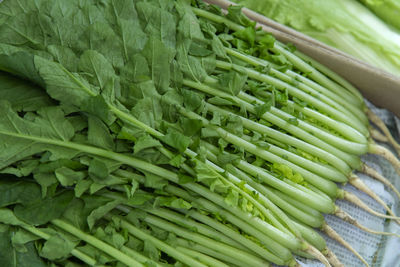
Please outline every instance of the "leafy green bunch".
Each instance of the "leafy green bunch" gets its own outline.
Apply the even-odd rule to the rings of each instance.
[[[260,30],[234,6],[225,16],[218,7],[195,1],[136,1],[126,0],[78,1],[5,1],[0,4],[0,88],[0,173],[6,175],[1,180],[1,243],[5,252],[1,260],[4,265],[33,265],[27,258],[35,259],[35,266],[52,265],[172,266],[268,266],[270,262],[280,265],[296,266],[295,255],[317,258],[327,264],[338,264],[338,259],[326,246],[325,240],[312,228],[320,228],[334,236],[321,214],[330,213],[357,224],[334,204],[335,199],[349,197],[350,193],[339,188],[335,182],[360,181],[351,171],[364,168],[359,156],[378,148],[368,140],[368,122],[360,94],[342,80],[329,77],[293,54],[293,47],[280,44],[271,35]]]

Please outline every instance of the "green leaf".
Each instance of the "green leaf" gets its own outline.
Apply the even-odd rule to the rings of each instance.
[[[57,185],[58,183],[58,181],[56,175],[53,173],[35,173],[34,176],[35,181],[41,186],[42,193],[42,197],[46,197],[50,188]]]
[[[181,94],[183,97],[183,101],[185,108],[186,108],[191,111],[194,111],[198,109],[202,106],[204,96],[203,96],[199,93],[195,92],[192,90],[183,89],[181,90]]]
[[[92,116],[88,116],[88,139],[89,143],[98,147],[113,151],[115,148],[115,146],[113,138],[110,133],[108,128],[99,118]]]
[[[81,55],[79,63],[79,67],[78,65],[79,70],[89,83],[97,86],[102,89],[104,88],[108,81],[114,79],[115,73],[113,67],[104,56],[96,51],[92,50],[87,50]]]
[[[173,15],[166,10],[165,10],[150,3],[143,2],[137,2],[136,6],[137,12],[142,24],[144,27],[144,32],[148,34],[151,38],[158,37],[160,42],[164,44],[167,47],[174,48],[176,44],[176,30],[175,19]]]
[[[66,191],[61,193],[60,193],[53,197],[48,197],[44,199],[40,198],[33,199],[28,203],[23,204],[25,205],[17,205],[14,209],[15,215],[20,219],[30,224],[37,225],[45,224],[51,220],[58,218],[61,216],[73,198],[73,191]]]
[[[73,242],[60,233],[53,235],[45,242],[43,247],[41,251],[40,252],[40,256],[46,258],[50,260],[59,260],[67,257],[75,247],[75,242]]]
[[[78,58],[72,49],[68,47],[59,45],[48,45],[47,50],[53,57],[55,61],[56,61],[65,67],[70,71],[75,72],[77,71],[79,59]]]
[[[151,241],[147,240],[145,240],[144,243],[144,251],[143,249],[144,254],[152,260],[157,261],[159,261],[161,254],[159,250],[157,248]]]
[[[180,185],[181,184],[183,184],[195,182],[195,179],[193,177],[179,173],[178,176]]]
[[[239,198],[239,193],[237,191],[230,189],[228,194],[224,199],[225,203],[229,205],[229,206],[236,207],[238,206]]]
[[[297,126],[299,123],[297,119],[298,118],[291,118],[287,119],[288,124],[289,123]]]
[[[74,136],[74,130],[72,126],[64,117],[62,110],[58,108],[50,107],[44,108],[39,111],[39,116],[36,116],[33,121],[20,118],[11,108],[10,104],[6,102],[0,101],[0,113],[4,115],[0,119],[0,169],[11,164],[12,163],[47,149],[43,146],[39,144],[37,140],[32,140],[34,135],[35,136],[44,140],[51,140],[68,141]],[[55,155],[62,150],[49,147],[46,148],[53,153]],[[68,152],[64,150],[64,157],[67,157]]]
[[[90,161],[90,163],[88,171],[89,175],[95,182],[98,182],[104,185],[105,179],[109,177],[110,171],[106,163],[100,159],[94,158],[94,159]]]
[[[234,36],[244,41],[246,41],[249,43],[250,47],[253,47],[256,39],[256,32],[254,27],[246,27],[244,29],[233,33],[233,37]]]
[[[180,125],[183,130],[186,136],[193,136],[199,133],[201,128],[203,127],[203,124],[201,120],[185,118],[186,117],[181,117],[180,120]]]
[[[135,118],[153,128],[158,128],[159,125],[162,120],[162,108],[159,100],[155,97],[146,97],[138,101],[134,107],[131,111],[131,112],[135,117]]]
[[[5,208],[0,208],[0,222],[6,224],[17,226],[26,225],[26,223],[25,223],[16,217],[12,210]]]
[[[194,80],[198,82],[203,82],[207,76],[207,73],[202,64],[200,58],[190,55],[189,54],[189,50],[192,42],[191,39],[182,39],[177,45],[177,53],[176,58],[182,73],[190,79]]]
[[[220,165],[224,166],[228,164],[233,164],[238,162],[241,158],[240,156],[235,154],[229,153],[220,153],[222,154],[218,154],[217,159]]]
[[[84,172],[80,171],[75,171],[69,168],[65,167],[61,167],[55,171],[55,174],[57,179],[60,183],[63,186],[68,187],[66,186],[71,186],[77,183],[81,180],[85,178],[88,175]]]
[[[12,245],[16,250],[16,251],[24,253],[29,251],[28,250],[27,247],[24,245],[32,241],[34,241],[39,239],[41,238],[36,235],[32,234],[32,233],[25,230],[19,229],[21,230],[17,230],[11,238]]]
[[[134,146],[134,153],[136,154],[142,150],[145,149],[155,147],[162,147],[162,144],[157,140],[153,138],[149,135],[144,135],[140,137],[139,137]]]
[[[11,241],[14,236],[14,232],[13,232],[10,227],[5,231],[0,231],[0,266],[4,266],[27,267],[46,267],[49,265],[45,261],[38,256],[36,248],[34,242],[29,242],[25,244],[25,251],[19,251],[13,246]]]
[[[158,189],[163,189],[168,183],[168,181],[161,177],[148,172],[144,172],[145,176],[145,181],[144,185],[147,187]]]
[[[13,109],[17,111],[35,111],[45,106],[50,106],[54,103],[49,97],[44,90],[30,83],[1,72],[0,75],[0,82],[1,86],[0,91],[0,99],[9,101],[11,104]]]
[[[170,63],[174,56],[174,51],[170,49],[164,44],[159,40],[151,36],[147,42],[142,52],[143,56],[145,57],[150,66],[151,70],[151,77],[158,90],[162,92],[166,91],[169,86],[171,77],[170,70]]]
[[[254,27],[256,23],[256,22],[251,20],[245,16],[242,12],[242,6],[236,5],[232,5],[228,7],[228,13],[225,17],[235,22],[247,27]]]
[[[115,208],[117,206],[123,202],[119,200],[113,200],[102,206],[98,207],[97,208],[93,210],[87,218],[87,222],[90,230],[91,229],[92,229],[97,220],[98,220]]]
[[[169,145],[172,147],[176,148],[179,152],[184,152],[190,144],[191,142],[191,138],[186,136],[179,132],[171,128],[169,128],[167,134],[160,138],[160,140]]]
[[[74,188],[75,195],[76,197],[80,197],[89,189],[93,182],[94,181],[92,181],[88,179],[84,179],[86,180],[82,180],[78,181]]]
[[[147,60],[146,59],[143,55],[139,54],[134,54],[136,55],[131,56],[132,58],[121,70],[120,78],[122,83],[125,83],[127,87],[131,86],[131,84],[146,81],[150,79],[151,78],[150,71]]]
[[[166,197],[160,196],[155,198],[154,206],[167,207],[169,207],[179,209],[183,209],[187,210],[191,208],[192,206],[190,203],[180,198],[174,197]]]
[[[171,159],[169,162],[169,164],[175,167],[180,167],[186,160],[186,159],[182,154],[178,154],[172,158]]]
[[[202,46],[202,45],[195,42],[192,42],[189,49],[189,54],[193,56],[204,57],[213,54],[213,51],[212,51],[206,48],[208,47]]]
[[[247,75],[245,74],[234,71],[230,71],[222,74],[219,77],[219,83],[220,87],[223,91],[227,92],[232,95],[235,96],[241,91],[247,80]]]
[[[40,188],[37,184],[29,182],[15,181],[8,181],[0,180],[0,207],[5,207],[14,204],[28,204],[34,199],[40,198],[41,196]]]
[[[257,118],[261,118],[262,116],[263,115],[271,109],[272,105],[272,103],[270,102],[269,102],[262,104],[258,104],[254,107]]]
[[[43,58],[35,55],[34,60],[34,64],[40,75],[43,79],[46,86],[46,90],[51,97],[57,100],[61,101],[66,104],[70,104],[80,106],[91,96],[95,96],[98,92],[84,79],[79,75],[75,73],[71,73],[60,64]]]

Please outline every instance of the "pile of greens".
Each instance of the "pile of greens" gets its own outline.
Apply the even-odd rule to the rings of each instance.
[[[297,57],[292,46],[280,44],[269,34],[255,28],[255,24],[243,15],[239,7],[231,7],[226,15],[217,7],[195,1],[177,0],[105,0],[93,1],[5,0],[0,5],[0,201],[0,266],[7,266],[194,266],[267,266],[271,264],[297,266],[295,255],[319,259],[325,264],[340,265],[340,260],[330,251],[321,235],[312,228],[320,229],[351,249],[325,222],[322,214],[333,214],[369,232],[334,204],[336,197],[362,204],[354,195],[339,188],[336,184],[350,182],[379,200],[352,172],[358,170],[373,174],[373,170],[361,162],[360,156],[366,153],[388,153],[369,139],[368,119],[361,95],[347,83],[318,65],[314,67]],[[398,163],[393,155],[385,154],[394,164]]]
[[[332,1],[316,0],[303,1],[299,0],[268,0],[264,1],[248,0],[234,0],[232,1],[255,11],[278,22],[288,26],[318,40],[347,53],[374,66],[387,71],[395,75],[400,75],[400,2],[396,0],[336,0]]]

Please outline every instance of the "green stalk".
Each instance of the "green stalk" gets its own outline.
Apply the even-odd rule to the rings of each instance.
[[[317,81],[326,87],[334,92],[340,92],[341,95],[345,95],[347,99],[354,99],[355,103],[361,106],[364,101],[350,93],[342,87],[327,78],[293,54],[281,47],[275,42],[274,48],[280,53],[284,54],[295,66],[304,72],[307,73],[311,72],[312,77]],[[223,24],[234,31],[240,31],[246,28],[223,17],[197,8],[192,8],[193,12],[198,16],[208,19],[217,23]]]
[[[277,163],[289,166],[293,170],[301,174],[306,181],[320,189],[325,193],[332,197],[335,197],[337,193],[337,188],[336,184],[328,180],[322,178],[286,160],[281,158],[246,141],[226,131],[221,128],[214,128],[221,136],[225,140],[239,147],[243,148],[247,151],[265,160],[273,163]],[[331,203],[324,203],[328,205]]]
[[[248,249],[243,244],[232,239],[231,235],[227,235],[224,233],[212,227],[206,227],[206,226],[188,218],[170,210],[163,208],[151,208],[148,207],[144,208],[140,208],[147,212],[160,217],[177,224],[190,229],[196,229],[196,232],[213,239],[240,250],[246,251]],[[191,216],[192,211],[190,211],[188,215]]]
[[[267,260],[274,259],[273,262],[282,261],[269,251],[256,243],[250,239],[249,239],[232,229],[219,222],[218,221],[196,211],[191,211],[187,212],[185,211],[181,211],[186,213],[186,215],[191,217],[203,223],[208,225],[230,237],[238,242],[243,245],[251,251],[258,255]]]
[[[245,262],[239,261],[229,256],[220,253],[207,247],[201,245],[197,243],[186,240],[181,238],[177,238],[177,245],[189,249],[208,255],[214,258],[224,262],[229,263],[229,266],[235,266],[239,267],[241,266],[245,266],[248,264]],[[266,267],[270,267],[270,263],[269,265],[266,265]]]
[[[120,219],[121,227],[125,228],[129,233],[138,238],[144,241],[146,240],[150,241],[153,245],[173,258],[189,266],[204,267],[207,266],[203,264],[170,246],[162,241],[143,231],[136,227],[119,216],[106,215],[105,217],[110,220],[115,217]]]
[[[59,219],[55,219],[50,222],[54,225],[75,236],[93,246],[106,253],[115,259],[129,266],[136,267],[144,266],[139,262],[128,256],[117,249],[98,239],[84,232],[68,223],[67,223]]]
[[[206,18],[217,23],[223,24],[225,25],[229,28],[235,31],[239,31],[244,29],[244,27],[238,24],[233,22],[230,20],[223,17],[209,12],[198,8],[192,7],[192,10],[194,14],[201,17]]]
[[[261,184],[254,181],[248,177],[243,177],[243,173],[231,165],[226,165],[226,171],[230,174],[236,175],[240,181],[246,181],[247,184],[253,188],[258,192],[262,194],[259,195],[259,200],[279,218],[281,222],[284,222],[291,231],[293,233],[297,236],[299,236],[299,232],[290,222],[286,214],[281,211],[275,204],[268,199],[265,194],[259,190],[262,186]],[[217,148],[208,143],[204,142],[207,148],[208,146],[207,156],[211,161],[216,162],[218,161],[217,156],[211,151],[215,151]],[[211,150],[210,147],[214,147]]]
[[[288,183],[287,179],[281,180],[275,177],[263,169],[253,165],[241,160],[236,165],[238,168],[254,177],[256,177],[262,182],[272,187],[277,189],[282,192],[289,195],[293,198],[302,203],[306,204],[315,209],[321,212],[328,213],[334,212],[334,205],[332,201],[329,205],[325,205],[325,200],[318,195],[314,192],[300,185],[296,187]],[[323,205],[321,201],[323,201]]]
[[[287,228],[283,226],[279,220],[268,210],[269,208],[269,201],[265,196],[259,195],[258,195],[256,200],[250,202],[257,207],[271,224],[272,225],[283,232],[287,234],[292,235],[292,234]],[[239,188],[240,186],[244,186],[248,191],[254,193],[258,193],[257,190],[252,187],[248,184],[246,184],[242,185],[242,181],[235,176],[231,173],[226,171],[226,170],[214,165],[214,167],[216,171],[221,173],[225,172],[226,177]],[[213,164],[213,163],[206,160],[210,163],[208,164]],[[245,192],[247,191],[243,190],[241,191]],[[251,197],[250,194],[249,197]]]
[[[351,102],[341,96],[332,91],[325,88],[311,80],[290,70],[286,70],[284,73],[273,68],[273,67],[269,69],[269,73],[273,76],[287,83],[291,84],[295,80],[298,84],[298,88],[315,96],[319,96],[321,94],[325,96],[322,100],[333,107],[338,108],[347,115],[356,121],[358,121],[357,117],[354,116],[354,114],[364,117],[365,115],[360,109]],[[274,66],[274,64],[265,59],[255,58],[230,48],[225,48],[225,51],[229,54],[238,58],[254,66],[264,66],[262,67]],[[342,109],[343,105],[346,109]]]
[[[158,262],[156,262],[146,257],[140,253],[126,246],[123,246],[119,248],[121,251],[122,252],[136,260],[145,265],[150,263],[156,266],[157,267],[166,267],[165,265]]]
[[[365,145],[365,137],[360,136],[360,140],[357,142],[351,142],[345,139],[336,136],[324,131],[324,130],[309,125],[305,122],[298,120],[300,128],[313,132],[315,136],[316,136],[328,143],[342,149],[347,152],[357,154],[361,149],[364,154],[367,150],[367,145]],[[231,63],[221,61],[217,61],[217,67],[228,70],[237,68],[246,72],[251,78],[256,79],[262,82],[272,82],[268,80],[275,79],[277,87],[279,83],[280,89],[297,89],[288,84],[281,84],[282,82],[276,79],[260,73],[256,71],[238,66]],[[325,104],[322,105],[327,108],[323,111],[334,118],[344,122],[349,125],[354,127],[358,123],[352,121],[342,121],[345,119],[347,120],[349,117],[341,113],[339,109],[335,109]],[[241,91],[237,96],[248,103],[254,103],[263,104],[264,102],[256,98],[252,97]],[[270,112],[277,116],[287,118],[295,118],[295,117],[274,107],[271,107]],[[361,131],[364,136],[368,136],[369,130],[363,124],[364,130],[356,129]],[[348,145],[348,143],[357,148],[349,150],[345,145]],[[316,105],[316,103],[311,102],[313,105],[322,110],[322,108]],[[301,93],[308,96],[305,92]]]
[[[323,218],[322,214],[310,214],[303,211],[296,206],[292,205],[285,201],[276,194],[274,192],[277,190],[273,190],[267,186],[260,184],[256,188],[260,191],[259,192],[266,196],[276,205],[283,210],[282,212],[285,216],[288,224],[292,224],[288,218],[285,212],[291,215],[294,214],[296,215],[293,217],[299,218],[304,221],[310,226],[317,227],[321,225]],[[257,182],[246,174],[235,167],[231,166],[230,169],[231,170],[244,180],[252,184],[256,184]],[[299,203],[300,206],[305,204]],[[299,230],[296,228],[297,232]]]
[[[296,103],[290,100],[287,100],[287,104],[292,107],[297,111],[308,117],[317,121],[322,124],[326,127],[335,131],[346,138],[350,141],[362,143],[369,143],[365,136],[355,129],[348,125],[342,122],[334,120],[328,116],[308,107],[303,107]],[[271,93],[264,91],[256,93],[262,97],[270,97]]]
[[[354,101],[354,104],[359,105],[357,106],[363,107],[364,103],[362,98],[359,93],[357,95],[356,90],[354,92],[350,92],[335,82],[331,80],[322,74],[312,66],[303,61],[303,60],[294,54],[285,49],[282,45],[276,42],[274,46],[271,50],[283,55],[287,57],[293,64],[296,67],[304,73],[308,73],[311,78],[320,84],[328,89],[341,95],[347,99]]]
[[[230,267],[224,263],[209,256],[196,251],[185,247],[178,246],[176,249],[181,252],[209,266],[222,267]]]
[[[271,189],[267,186],[263,186],[264,190],[259,190],[264,193],[266,195],[280,208],[286,213],[289,215],[306,224],[313,227],[319,227],[321,226],[324,219],[322,215],[323,214],[310,214],[302,210],[297,206],[299,205],[293,205],[286,201],[277,194],[275,193],[276,191]],[[295,202],[298,204],[302,204],[304,203]]]
[[[302,100],[310,104],[319,110],[325,112],[331,116],[348,125],[355,128],[364,134],[368,134],[368,130],[365,124],[360,122],[360,117],[364,117],[366,116],[364,112],[352,103],[345,100],[331,91],[323,88],[323,92],[314,89],[299,81],[296,81],[296,85],[293,85],[293,79],[283,73],[272,68],[270,69],[268,74],[260,73],[258,71],[247,68],[243,68],[251,78],[265,82],[275,86],[277,88],[282,90],[287,89],[289,94]],[[252,59],[242,54],[231,49],[226,49],[228,53],[255,66],[266,66],[260,63],[260,60]],[[222,65],[222,69],[227,66]]]
[[[215,171],[217,168],[215,165],[208,161],[205,162],[207,167],[214,171],[216,175],[226,184],[240,193],[242,197],[244,197],[252,203],[265,217],[269,219],[273,222],[275,222],[275,225],[283,231],[287,231],[287,229],[281,226],[279,222],[277,222],[275,218],[256,200],[250,195],[232,182],[232,179],[227,179],[221,175],[219,171]],[[164,134],[146,125],[138,120],[133,116],[129,114],[124,113],[116,109],[115,114],[121,118],[125,119],[149,133],[157,138],[163,137]],[[184,152],[188,157],[195,161],[199,160],[195,158],[197,154],[189,149],[186,149]],[[163,154],[170,158],[173,158],[173,153],[164,148]],[[196,174],[190,167],[185,164],[183,164],[187,168],[183,168],[190,173]]]
[[[296,222],[296,220],[293,220],[293,222],[299,229],[301,233],[305,240],[306,240],[312,245],[319,250],[322,251],[326,248],[326,242],[322,236],[318,234],[315,230],[300,223]]]
[[[190,202],[198,204],[200,208],[204,209],[209,212],[218,214],[223,217],[228,221],[240,229],[244,232],[258,239],[273,253],[280,258],[286,260],[290,260],[291,256],[289,249],[288,251],[289,246],[293,246],[295,249],[299,248],[298,244],[292,242],[286,243],[281,239],[278,241],[285,243],[282,245],[278,243],[265,234],[266,232],[263,228],[263,222],[261,222],[255,218],[250,217],[246,216],[242,217],[241,214],[234,215],[231,212],[219,209],[216,205],[209,201],[203,198],[195,197],[191,196],[188,192],[184,190],[174,186],[168,186],[164,189],[170,193],[178,196]]]
[[[299,51],[296,51],[293,53],[304,61],[310,62],[314,67],[322,73],[329,77],[332,80],[339,84],[344,88],[345,88],[350,92],[356,97],[359,99],[360,100],[358,101],[363,103],[362,107],[364,107],[365,106],[364,99],[360,92],[352,85],[346,80],[328,68],[312,58],[304,54]]]
[[[305,204],[297,202],[296,200],[282,193],[277,190],[270,188],[271,189],[266,189],[268,190],[283,201],[290,205],[294,207],[298,210],[311,216],[312,217],[317,218],[319,219],[314,222],[317,222],[313,225],[309,224],[308,221],[306,223],[311,226],[314,227],[320,227],[322,222],[323,222],[323,217],[321,213],[310,207]],[[316,223],[321,223],[319,224]]]
[[[283,143],[297,148],[306,152],[327,162],[344,173],[344,174],[348,174],[352,171],[350,167],[344,161],[330,153],[326,152],[326,151],[308,143],[294,137],[281,132],[270,127],[268,127],[260,123],[258,123],[243,117],[238,114],[236,114],[242,121],[243,125],[246,129],[266,135]],[[228,115],[231,114],[231,111],[217,107],[213,105],[206,103],[206,109],[212,112],[216,111],[224,115]]]
[[[347,176],[335,169],[327,165],[320,163],[315,162],[298,155],[289,151],[285,149],[280,148],[268,142],[268,147],[262,148],[274,154],[308,170],[322,177],[335,182],[347,182],[348,180]],[[251,137],[244,135],[241,137],[248,142],[251,142]]]
[[[265,261],[246,252],[227,245],[214,240],[196,233],[188,231],[187,230],[177,226],[155,216],[147,214],[143,220],[148,223],[156,226],[162,229],[166,230],[184,238],[196,242],[221,253],[232,257],[238,260],[246,262],[252,266],[265,266],[266,262]]]
[[[82,252],[79,249],[75,248],[69,253],[75,257],[79,259],[85,263],[90,266],[99,266],[96,259],[94,259],[88,255]],[[43,239],[48,240],[51,236],[48,234],[33,226],[27,225],[28,224],[23,224],[19,226],[21,227],[27,231]]]
[[[144,170],[163,177],[172,182],[179,184],[179,176],[175,173],[152,164],[132,157],[110,151],[108,151],[98,148],[80,144],[77,144],[70,142],[58,140],[54,140],[30,136],[24,136],[20,134],[13,134],[13,136],[18,136],[18,137],[36,141],[40,143],[50,144],[69,148],[95,155],[115,160],[140,170]],[[188,183],[183,185],[185,187],[201,195],[206,197],[223,208],[228,210],[232,210],[244,218],[248,218],[250,223],[256,225],[266,233],[268,233],[276,239],[279,240],[291,240],[287,241],[289,245],[296,244],[297,240],[288,238],[287,235],[266,223],[247,213],[242,211],[236,207],[231,207],[225,203],[223,197],[197,184],[192,183]]]
[[[263,119],[281,128],[306,142],[311,143],[320,148],[342,159],[352,167],[357,169],[361,164],[360,158],[349,154],[342,151],[298,127],[274,115],[269,112],[265,112],[261,117]],[[218,96],[227,99],[231,99],[242,106],[248,111],[253,114],[257,114],[256,113],[254,105],[240,99],[240,98],[229,95],[219,90],[213,88],[206,85],[195,82],[188,80],[184,80],[183,84],[187,86],[198,90],[203,92],[214,96]]]
[[[308,171],[307,170],[292,163],[252,144],[239,137],[228,132],[220,127],[216,127],[212,125],[208,125],[208,121],[193,112],[189,112],[181,108],[180,111],[181,113],[189,118],[202,120],[204,124],[219,133],[220,136],[225,140],[235,145],[236,146],[244,148],[245,150],[266,160],[270,162],[282,164],[286,165],[302,175],[305,180],[323,191],[330,196],[335,197],[337,193],[337,186],[333,182],[324,179]]]

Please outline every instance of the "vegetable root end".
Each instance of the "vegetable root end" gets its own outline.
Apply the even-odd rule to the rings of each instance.
[[[369,146],[369,151],[370,153],[378,155],[384,158],[390,162],[398,174],[400,175],[400,162],[397,158],[391,151],[384,147],[375,143],[371,143]]]
[[[369,265],[363,257],[346,241],[338,234],[335,230],[325,223],[324,223],[321,230],[326,233],[329,237],[333,239],[346,248],[351,252],[358,258],[359,258],[362,263],[367,267],[369,267]]]
[[[394,185],[386,178],[371,167],[365,164],[364,164],[361,171],[371,177],[381,182],[392,190],[397,196],[400,200],[400,193]]]
[[[359,223],[358,221],[342,210],[338,208],[337,209],[334,214],[336,216],[346,222],[362,230],[371,234],[382,235],[391,236],[395,236],[399,238],[400,238],[400,235],[396,234],[397,233],[383,232],[374,230],[364,226]]]
[[[313,256],[323,264],[327,267],[331,267],[331,265],[327,258],[317,249],[311,245],[308,245],[307,250],[306,248],[305,252],[308,253]]]
[[[383,121],[373,112],[369,109],[367,111],[367,115],[370,121],[378,127],[383,133],[387,140],[395,149],[400,156],[400,144],[395,141],[389,130]]]
[[[400,217],[392,216],[380,213],[376,211],[371,208],[364,202],[355,195],[349,192],[345,191],[344,193],[344,197],[343,199],[354,204],[359,207],[363,209],[369,213],[378,217],[384,218],[387,219],[391,219],[400,220]]]
[[[351,185],[352,185],[361,191],[367,194],[385,208],[387,211],[392,217],[393,218],[387,217],[385,216],[387,215],[380,214],[382,215],[378,215],[373,212],[371,212],[373,214],[380,217],[394,219],[396,219],[398,223],[400,221],[399,218],[394,213],[381,198],[377,195],[357,176],[353,174],[350,178],[349,181]],[[365,207],[359,206],[363,208]],[[364,205],[366,206],[365,202]],[[370,212],[368,209],[367,211]],[[362,202],[361,199],[360,202]]]
[[[344,267],[344,265],[337,257],[329,248],[325,248],[327,249],[324,249],[323,253],[333,267]]]

